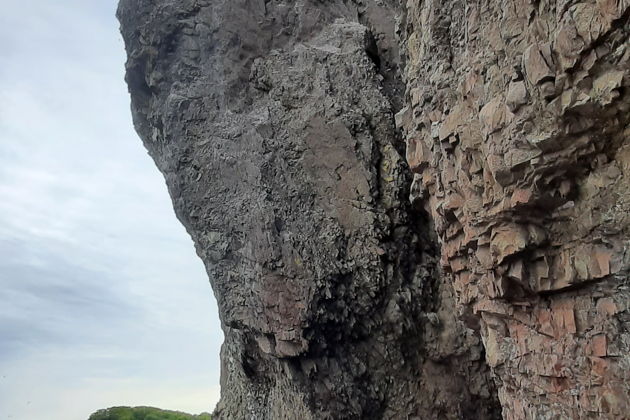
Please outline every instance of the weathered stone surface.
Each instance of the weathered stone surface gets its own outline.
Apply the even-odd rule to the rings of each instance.
[[[453,1],[408,1],[402,34],[408,53],[405,75],[410,117],[401,125],[411,151],[422,143],[422,153],[406,154],[416,173],[414,203],[425,208],[434,220],[441,247],[444,281],[452,280],[461,314],[470,320],[470,311],[480,317],[487,362],[493,367],[505,419],[577,419],[596,418],[627,419],[630,412],[630,321],[627,310],[630,294],[628,286],[630,230],[630,130],[630,59],[629,28],[630,1],[569,1],[557,2],[516,0],[477,2]],[[442,142],[445,136],[457,139],[445,148]]]
[[[404,94],[395,24],[400,5],[394,1],[122,0],[118,10],[128,54],[127,73],[135,125],[148,151],[166,179],[176,213],[192,237],[205,264],[217,298],[225,335],[222,353],[222,398],[214,416],[221,419],[489,419],[498,417],[496,391],[484,358],[480,336],[456,317],[452,284],[438,282],[437,247],[430,223],[407,202],[412,177],[401,155],[405,145],[396,129],[394,115],[401,110]],[[412,115],[399,114],[398,124],[406,124]]]
[[[504,419],[627,419],[630,412],[630,252],[630,4],[628,0],[547,1],[513,0],[474,2],[459,0],[398,1],[236,0],[121,0],[119,15],[128,53],[127,74],[136,129],[167,182],[177,215],[190,233],[207,268],[218,301],[226,338],[222,352],[222,399],[215,416],[227,419],[450,419],[497,418],[497,392]]]

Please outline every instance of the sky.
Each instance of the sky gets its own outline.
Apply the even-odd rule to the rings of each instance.
[[[197,258],[191,240],[174,215],[164,182],[133,130],[124,78],[124,47],[115,18],[116,0],[0,0],[3,9],[0,15],[0,243],[0,420],[86,420],[94,410],[117,405],[148,405],[191,412],[212,411],[219,397],[219,350],[223,337],[218,320],[216,303],[201,261]]]

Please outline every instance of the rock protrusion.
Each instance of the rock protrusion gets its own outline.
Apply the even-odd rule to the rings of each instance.
[[[221,419],[302,419],[498,418],[498,403],[479,335],[455,317],[452,286],[438,282],[437,251],[430,223],[407,203],[411,178],[401,153],[405,145],[393,122],[404,97],[400,55],[395,33],[398,1],[212,1],[122,0],[118,12],[128,53],[127,74],[136,129],[167,182],[177,215],[188,230],[207,269],[218,303],[226,339],[222,351],[222,397],[214,416]]]

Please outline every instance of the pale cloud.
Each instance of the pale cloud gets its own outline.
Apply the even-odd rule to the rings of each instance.
[[[123,80],[124,51],[114,16],[116,0],[8,0],[0,17],[0,131],[0,335],[0,419],[85,420],[91,411],[113,405],[151,405],[190,411],[211,410],[218,399],[220,329],[214,300],[202,265],[194,253],[192,243],[175,218],[164,183],[132,129],[127,95]]]

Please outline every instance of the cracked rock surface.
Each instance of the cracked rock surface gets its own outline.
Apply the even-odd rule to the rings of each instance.
[[[630,292],[628,278],[630,263],[630,47],[629,0],[557,1],[492,1],[479,2],[443,1],[407,2],[404,26],[407,58],[406,75],[406,107],[396,116],[407,140],[407,158],[414,175],[411,199],[431,214],[439,239],[444,280],[453,283],[462,319],[479,320],[488,364],[492,367],[505,419],[627,419],[630,415]]]
[[[628,288],[630,204],[629,85],[629,4],[627,0],[570,1],[356,0],[121,0],[118,15],[128,54],[127,75],[136,130],[167,183],[177,216],[193,239],[217,297],[225,339],[222,351],[221,399],[214,416],[223,419],[497,419],[625,418],[630,410],[630,293]]]

